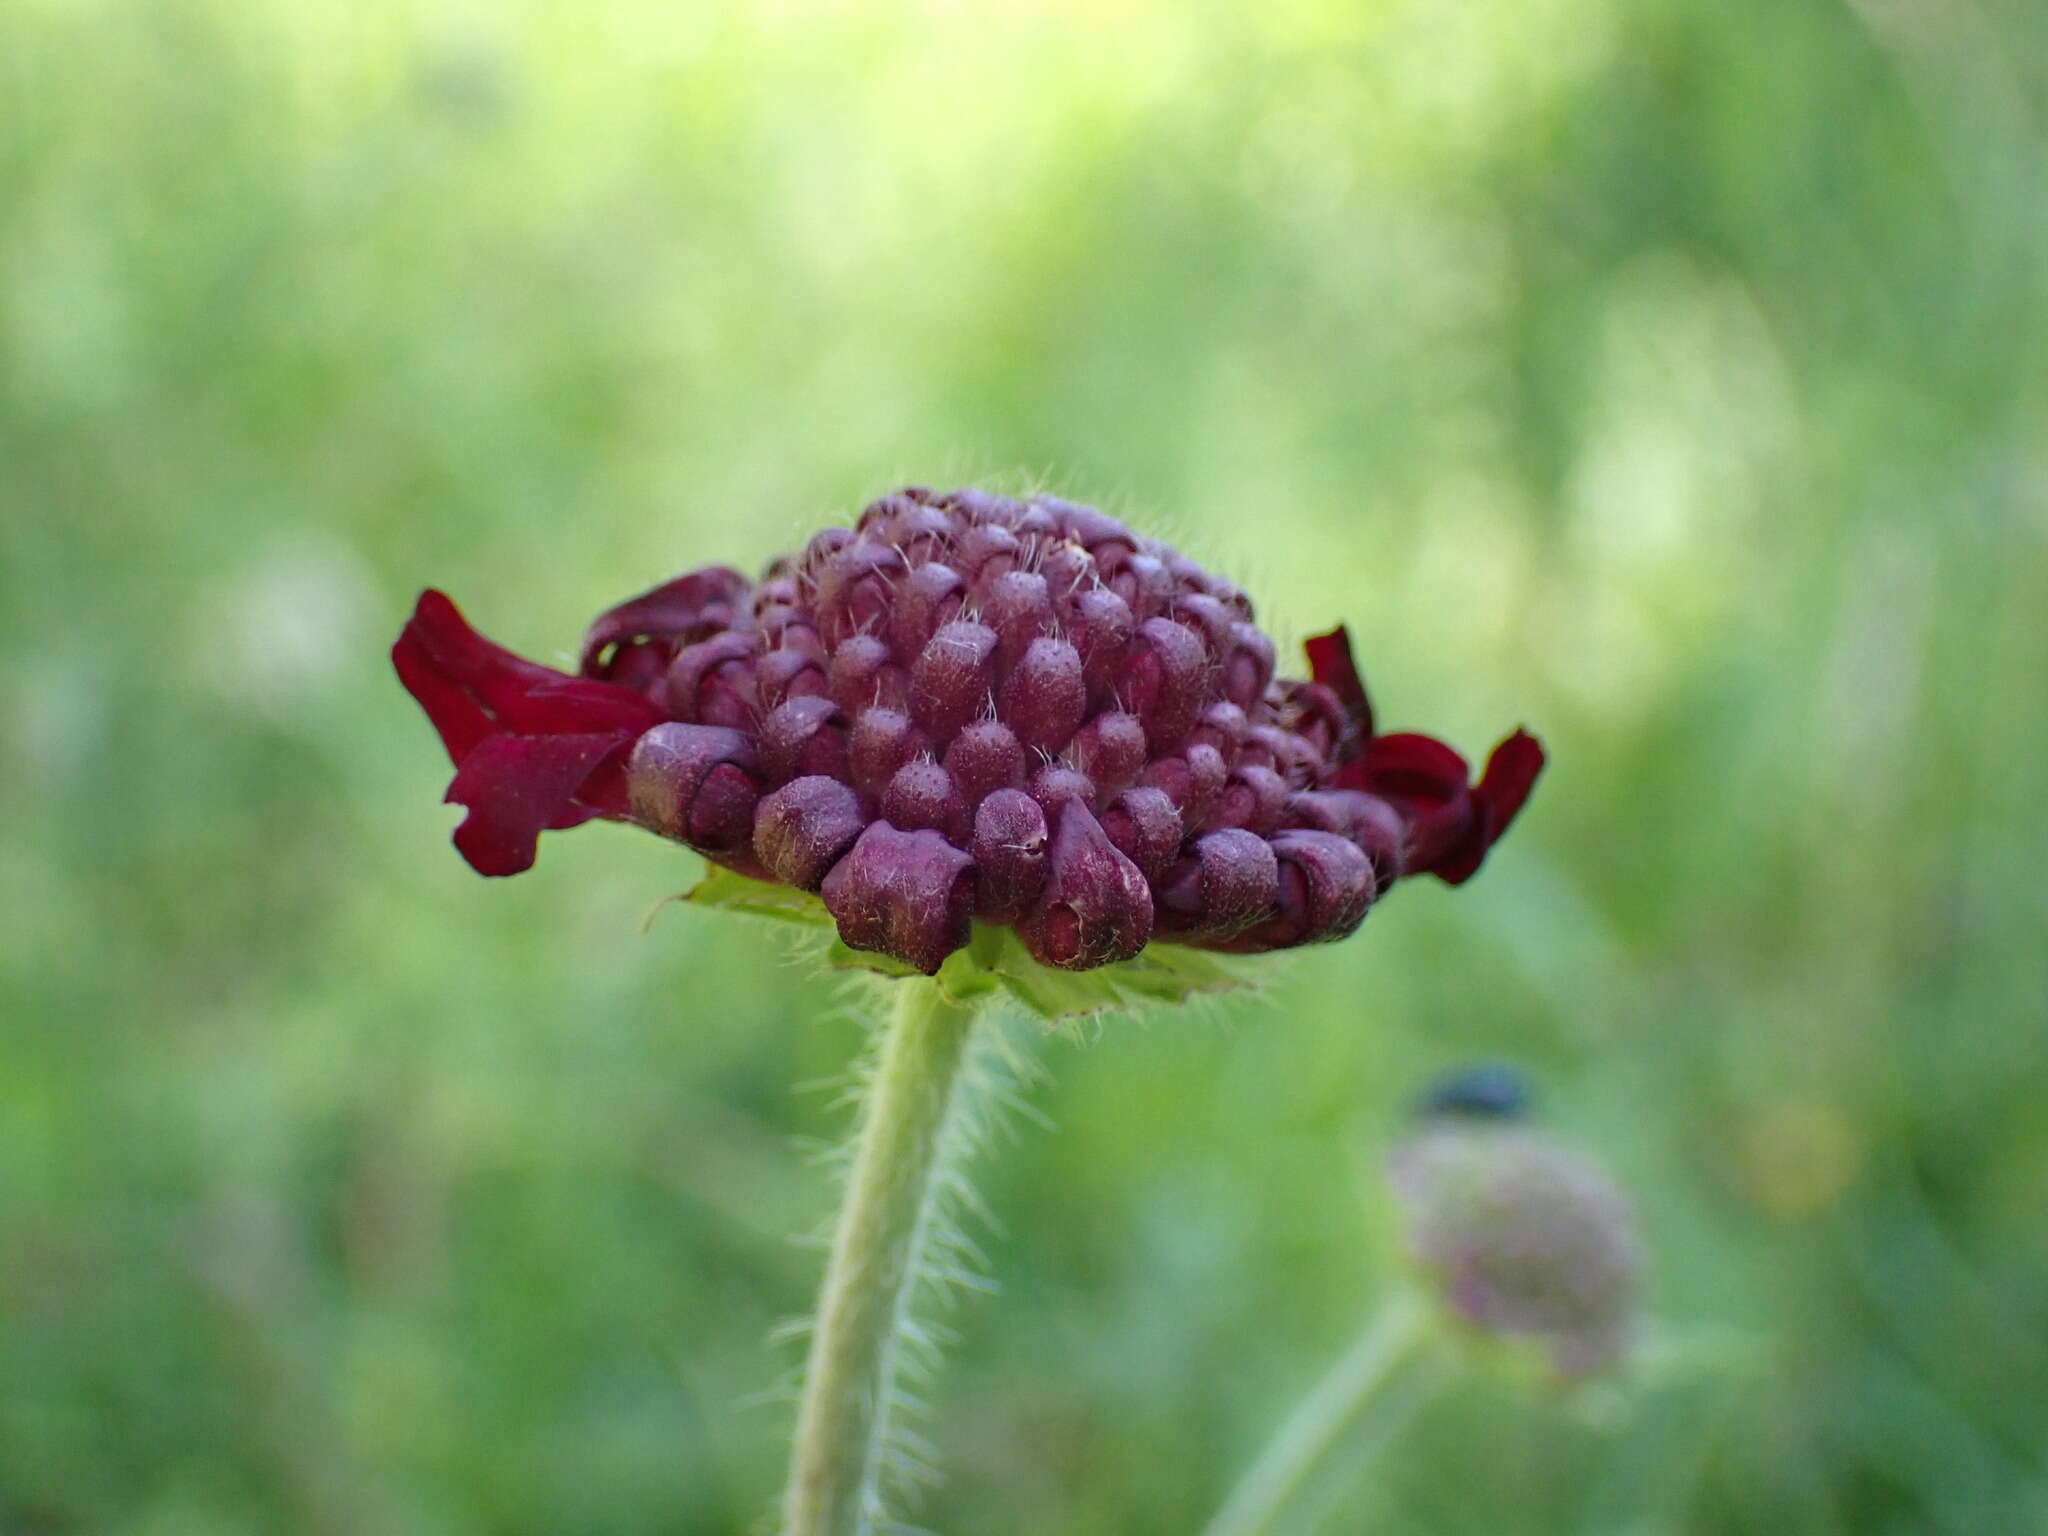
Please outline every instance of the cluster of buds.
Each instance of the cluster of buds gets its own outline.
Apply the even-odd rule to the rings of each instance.
[[[933,972],[981,921],[1012,926],[1041,963],[1081,970],[1133,957],[1151,938],[1243,953],[1332,940],[1354,931],[1377,896],[1404,874],[1466,880],[1519,809],[1543,761],[1539,745],[1519,730],[1496,750],[1476,785],[1462,756],[1427,736],[1379,735],[1343,629],[1309,642],[1311,680],[1275,679],[1276,656],[1243,591],[1097,510],[1059,500],[911,487],[874,501],[851,528],[827,528],[753,582],[724,567],[694,571],[604,613],[586,634],[578,677],[526,662],[477,635],[443,594],[426,592],[392,652],[401,680],[433,720],[457,768],[447,798],[469,808],[455,845],[482,874],[515,874],[533,863],[539,833],[598,817],[635,822],[738,872],[820,894],[846,943]]]
[[[1388,1168],[1410,1256],[1450,1313],[1483,1333],[1533,1341],[1542,1347],[1559,1376],[1574,1380],[1604,1369],[1627,1351],[1637,1329],[1642,1258],[1633,1211],[1619,1186],[1598,1162],[1565,1146],[1528,1122],[1525,1088],[1511,1068],[1483,1067],[1456,1073],[1440,1082],[1424,1102],[1416,1128],[1394,1147]]]

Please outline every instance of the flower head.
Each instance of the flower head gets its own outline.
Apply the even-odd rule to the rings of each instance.
[[[455,845],[479,873],[506,876],[532,866],[540,833],[600,817],[640,824],[740,873],[819,893],[846,943],[931,971],[967,940],[973,919],[1012,926],[1041,963],[1077,970],[1131,958],[1155,935],[1211,949],[1253,952],[1345,937],[1394,879],[1423,872],[1462,883],[1519,809],[1543,761],[1540,747],[1521,731],[1497,748],[1476,786],[1458,754],[1428,736],[1379,736],[1342,628],[1308,643],[1313,681],[1275,680],[1275,652],[1240,589],[1096,510],[1059,500],[908,488],[871,503],[853,528],[827,528],[754,582],[718,566],[687,574],[602,614],[586,635],[575,677],[524,660],[478,636],[444,594],[425,592],[392,652],[400,678],[437,728],[457,770],[446,798],[467,808]]]
[[[1422,1102],[1419,1123],[1395,1148],[1388,1169],[1410,1255],[1450,1312],[1486,1333],[1535,1339],[1560,1375],[1575,1380],[1612,1364],[1630,1345],[1638,1322],[1641,1258],[1633,1214],[1623,1192],[1603,1167],[1527,1123],[1526,1092],[1512,1069],[1489,1065],[1453,1074],[1434,1086]]]

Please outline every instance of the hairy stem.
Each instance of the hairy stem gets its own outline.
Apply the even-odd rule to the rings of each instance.
[[[896,1002],[867,1094],[811,1339],[783,1513],[785,1536],[867,1536],[878,1518],[880,1474],[899,1354],[920,1266],[944,1188],[943,1159],[956,1136],[974,1007],[950,1001],[936,982],[914,977],[893,983]]]
[[[1421,1298],[1402,1288],[1389,1296],[1326,1378],[1284,1424],[1234,1490],[1223,1509],[1206,1529],[1205,1536],[1267,1536],[1302,1525],[1317,1492],[1327,1486],[1334,1459],[1341,1453],[1360,1462],[1398,1429],[1418,1402],[1424,1387],[1417,1368],[1429,1335],[1428,1310]]]

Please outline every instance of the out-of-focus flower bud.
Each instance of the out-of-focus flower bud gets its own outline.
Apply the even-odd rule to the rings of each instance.
[[[1642,1258],[1633,1213],[1624,1194],[1605,1168],[1524,1120],[1524,1097],[1510,1072],[1487,1068],[1447,1078],[1429,1093],[1416,1128],[1392,1149],[1388,1175],[1402,1215],[1407,1250],[1441,1301],[1453,1314],[1482,1332],[1536,1342],[1560,1376],[1576,1379],[1608,1367],[1629,1348],[1639,1322]]]

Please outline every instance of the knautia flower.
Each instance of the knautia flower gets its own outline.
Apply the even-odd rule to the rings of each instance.
[[[1225,952],[1263,951],[1343,938],[1396,878],[1428,873],[1455,884],[1469,878],[1520,808],[1544,760],[1536,740],[1519,730],[1496,748],[1476,786],[1459,754],[1425,735],[1379,734],[1343,628],[1309,642],[1310,680],[1277,679],[1275,652],[1242,590],[1098,510],[1055,499],[909,487],[873,502],[851,528],[828,528],[752,582],[721,566],[691,572],[605,612],[588,630],[575,677],[519,658],[478,635],[444,594],[426,591],[392,652],[399,676],[438,729],[456,770],[446,798],[468,808],[454,843],[479,873],[508,876],[532,866],[540,833],[603,818],[637,823],[741,874],[818,893],[846,944],[930,973],[968,941],[974,920],[1013,928],[1039,963],[1076,971],[1130,959],[1154,937]]]
[[[1561,1376],[1575,1380],[1610,1366],[1628,1349],[1638,1326],[1642,1259],[1630,1203],[1607,1169],[1528,1123],[1525,1093],[1512,1069],[1486,1066],[1451,1075],[1426,1095],[1416,1127],[1395,1146],[1389,1160],[1389,1181],[1402,1213],[1406,1250],[1450,1313],[1485,1333],[1535,1341]]]

